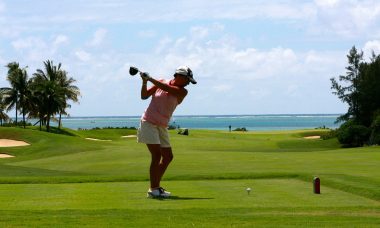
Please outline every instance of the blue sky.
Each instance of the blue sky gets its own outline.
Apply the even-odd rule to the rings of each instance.
[[[79,104],[73,104],[69,112],[71,116],[141,115],[149,101],[139,100],[140,78],[128,76],[129,65],[134,65],[159,78],[170,78],[178,65],[190,65],[199,84],[188,86],[189,94],[176,111],[175,115],[226,114],[281,114],[344,113],[348,107],[330,92],[330,78],[345,74],[346,56],[353,44],[369,56],[372,50],[380,54],[380,1],[325,0],[305,1],[250,1],[246,0],[224,1],[170,1],[80,0],[42,1],[0,0],[0,65],[5,66],[8,62],[17,61],[22,67],[27,66],[30,77],[38,69],[43,67],[43,61],[50,59],[61,64],[77,82],[82,94]],[[8,86],[5,67],[0,67],[0,87]]]

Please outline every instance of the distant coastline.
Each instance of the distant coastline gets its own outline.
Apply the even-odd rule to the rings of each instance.
[[[330,128],[334,129],[340,126],[334,122],[342,114],[250,114],[246,115],[240,114],[238,115],[174,115],[171,120],[170,124],[183,128],[221,130],[226,130],[231,125],[232,129],[243,127],[250,131],[281,130],[306,129],[319,128]],[[63,126],[72,129],[86,129],[110,127],[139,127],[140,116],[72,116],[70,117],[62,117]],[[58,124],[52,121],[52,127]],[[29,120],[29,122],[34,123],[34,120]]]
[[[173,117],[233,117],[240,116],[238,117],[249,116],[247,117],[256,116],[303,116],[301,117],[312,116],[339,116],[343,114],[337,113],[329,113],[327,114],[321,113],[319,114],[220,114],[215,114],[209,115],[205,114],[193,115],[173,115]],[[140,115],[112,116],[106,116],[100,115],[102,116],[62,116],[62,118],[70,119],[71,118],[127,118],[139,118],[142,116]]]

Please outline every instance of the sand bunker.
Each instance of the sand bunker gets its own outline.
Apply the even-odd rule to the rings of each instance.
[[[84,138],[88,140],[99,141],[113,141],[111,140],[107,140],[92,138]]]
[[[134,135],[128,135],[124,136],[120,136],[123,138],[135,138],[138,136]]]
[[[309,137],[304,137],[304,139],[319,139],[322,137],[318,136],[307,136]]]
[[[8,139],[0,139],[0,147],[11,147],[22,146],[26,146],[31,145],[23,141],[12,140]]]
[[[14,156],[7,154],[0,154],[0,158],[10,158],[14,157]]]

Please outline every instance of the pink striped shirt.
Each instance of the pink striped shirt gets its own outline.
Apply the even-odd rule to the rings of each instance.
[[[178,100],[177,97],[159,88],[157,88],[157,89],[153,95],[150,103],[148,107],[145,111],[141,118],[143,121],[147,121],[155,125],[166,127],[167,127],[171,117],[178,104]],[[167,85],[170,81],[164,81]]]

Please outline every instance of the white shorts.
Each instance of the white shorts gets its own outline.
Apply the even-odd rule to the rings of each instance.
[[[160,126],[155,125],[146,121],[140,121],[140,126],[138,130],[137,136],[137,140],[139,143],[152,144],[159,144],[163,148],[167,148],[171,147],[169,140],[169,137],[167,128]]]

